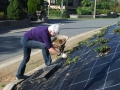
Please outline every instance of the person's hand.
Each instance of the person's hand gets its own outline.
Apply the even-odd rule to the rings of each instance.
[[[63,53],[62,53],[59,55],[63,58],[67,58],[67,54]]]

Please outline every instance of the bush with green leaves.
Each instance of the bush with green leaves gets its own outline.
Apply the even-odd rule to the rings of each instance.
[[[120,3],[116,0],[97,0],[96,7],[97,11],[95,12],[98,14],[109,14],[111,12],[120,12]]]
[[[35,0],[28,0],[28,4],[27,2],[28,8],[28,12],[31,14],[36,14],[37,6],[36,8]]]
[[[19,0],[10,0],[10,3],[7,9],[7,14],[10,20],[11,19],[16,20],[20,20],[25,18],[25,12],[23,12],[23,10],[20,4]]]
[[[83,7],[90,7],[91,5],[91,4],[90,0],[82,0],[82,2],[81,2]]]
[[[3,12],[0,12],[0,20],[6,20],[7,19],[7,15]]]
[[[49,16],[52,17],[61,17],[61,13],[60,9],[58,9],[50,8],[49,12]]]
[[[84,15],[91,15],[93,11],[92,10],[90,7],[78,7],[76,11],[77,11],[77,14]]]
[[[44,7],[43,9],[43,4],[44,0],[28,0],[27,6],[28,4],[28,12],[33,15],[36,15],[36,11],[43,11]]]
[[[111,0],[110,5],[110,10],[114,12],[120,12],[120,2],[117,1],[119,0]]]
[[[111,11],[107,9],[97,9],[96,12],[98,14],[109,14]]]

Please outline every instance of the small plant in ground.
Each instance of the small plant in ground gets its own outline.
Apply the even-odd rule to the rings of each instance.
[[[105,35],[106,31],[105,29],[102,29],[100,33],[97,34],[98,39],[99,38]]]
[[[117,59],[120,60],[120,58]]]
[[[2,83],[1,87],[5,87],[7,85],[3,84]]]
[[[78,56],[74,57],[76,58],[70,59],[70,57],[68,57],[64,64],[64,66],[71,64],[77,61],[79,57]]]
[[[74,51],[79,49],[77,45],[76,47],[74,47],[66,53],[68,54],[68,55],[72,53]]]
[[[100,38],[96,39],[96,42],[100,44],[104,44],[108,42],[110,40],[107,38]]]
[[[100,53],[102,55],[106,54],[110,51],[110,47],[109,46],[104,44],[105,45],[101,45],[101,46],[94,49],[94,51]]]
[[[92,41],[86,45],[89,47],[95,45],[97,43],[95,41]]]
[[[105,35],[106,32],[108,27],[104,28],[103,27],[100,31],[100,33],[94,34],[99,38]]]
[[[112,32],[120,34],[120,28],[117,28]]]
[[[86,45],[87,41],[86,40],[84,41],[80,41],[78,44],[78,46]]]
[[[120,21],[119,22],[118,20],[117,25],[120,26]]]

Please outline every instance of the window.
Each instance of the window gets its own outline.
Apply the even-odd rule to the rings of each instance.
[[[50,0],[50,5],[56,5],[56,0]]]

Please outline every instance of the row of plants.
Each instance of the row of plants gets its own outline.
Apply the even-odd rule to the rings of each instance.
[[[100,32],[94,35],[90,38],[87,39],[83,41],[78,42],[78,45],[77,46],[72,48],[72,49],[67,52],[68,56],[68,57],[65,62],[64,65],[68,65],[73,63],[77,61],[79,58],[78,56],[72,59],[70,59],[69,55],[70,56],[71,53],[72,55],[72,51],[73,52],[80,49],[84,46],[90,47],[95,45],[98,44],[98,47],[94,48],[94,51],[98,53],[100,57],[101,56],[106,54],[112,49],[106,44],[109,40],[109,38],[104,38],[103,36],[106,34],[107,30],[110,26],[107,27],[102,29],[101,28]],[[92,39],[94,40],[91,40]]]
[[[107,30],[110,26],[107,27],[100,30],[100,33],[98,33],[94,36],[96,36],[95,40],[91,42],[91,44],[86,45],[88,46],[92,46],[96,44],[97,44],[101,45],[95,48],[94,49],[95,52],[99,53],[100,57],[101,56],[108,53],[110,51],[110,47],[106,44],[109,40],[109,38],[104,38],[102,37],[106,34]]]
[[[69,65],[76,62],[79,58],[77,55],[76,57],[75,57],[72,59],[69,58],[71,57],[68,57],[63,65],[65,65],[63,66]]]

